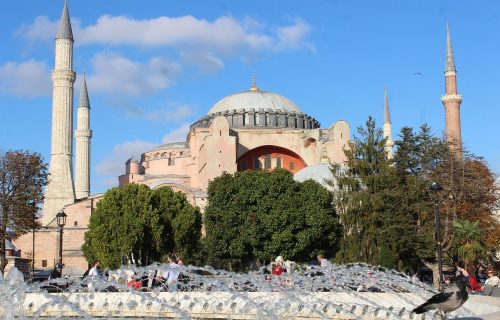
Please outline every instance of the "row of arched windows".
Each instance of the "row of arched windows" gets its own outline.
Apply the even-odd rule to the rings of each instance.
[[[274,162],[271,154],[267,154],[262,157],[254,157],[252,160],[252,169],[264,169],[283,168],[283,159],[279,156],[274,158]],[[249,169],[248,162],[247,164],[247,159],[243,159],[239,161],[239,166],[241,170],[245,170]],[[295,169],[295,165],[293,160],[290,161],[285,169],[293,170]]]

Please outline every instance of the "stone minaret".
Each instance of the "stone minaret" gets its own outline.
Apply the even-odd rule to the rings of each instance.
[[[92,135],[92,131],[90,129],[90,107],[85,76],[84,74],[77,113],[77,128],[75,132],[76,142],[75,167],[75,191],[77,199],[85,198],[90,195],[90,144]]]
[[[47,225],[64,206],[75,202],[75,195],[72,174],[73,110],[73,85],[76,78],[76,73],[72,70],[73,48],[73,37],[67,5],[65,2],[62,14],[56,36],[55,53],[55,67],[52,73],[53,90],[52,117],[51,150],[49,177],[49,182],[46,188],[45,193],[42,224]]]
[[[385,139],[386,137],[386,144],[385,148],[387,153],[387,157],[390,159],[394,158],[393,157],[393,150],[394,142],[392,138],[392,127],[389,109],[388,97],[387,93],[387,89],[385,89],[384,92],[384,113],[383,134]]]
[[[456,76],[456,71],[450,35],[450,29],[447,24],[447,45],[446,54],[445,77],[445,91],[446,93],[441,99],[445,109],[446,133],[445,131],[446,141],[450,143],[452,149],[458,157],[462,158],[462,143],[461,136],[460,113],[460,105],[462,101],[461,95],[458,94]]]

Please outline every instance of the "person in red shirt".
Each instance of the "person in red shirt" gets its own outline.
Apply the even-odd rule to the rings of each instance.
[[[284,272],[283,263],[283,258],[280,256],[279,256],[275,259],[275,263],[272,269],[272,274],[275,275],[280,275]]]
[[[470,276],[469,272],[460,265],[458,265],[457,268],[457,272],[459,272],[466,277],[468,277],[469,283],[471,288],[467,288],[467,289],[469,292],[474,294],[474,293],[478,294],[482,293],[482,289],[481,287],[474,276]]]
[[[134,276],[132,276],[131,280],[129,280],[127,284],[129,288],[130,287],[139,290],[141,289],[142,285],[141,280],[136,278],[135,274]]]

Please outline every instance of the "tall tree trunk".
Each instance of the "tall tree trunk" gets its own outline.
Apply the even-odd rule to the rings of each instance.
[[[2,219],[4,220],[2,224],[0,226],[0,272],[3,276],[5,268],[8,262],[6,258],[5,242],[6,234],[6,229],[5,224],[6,226],[5,220],[7,219]]]
[[[434,263],[424,262],[424,265],[430,269],[432,270],[433,278],[433,287],[436,289],[440,288],[439,287],[439,267],[438,263]]]

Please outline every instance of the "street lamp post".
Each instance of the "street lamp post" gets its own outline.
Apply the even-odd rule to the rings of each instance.
[[[67,216],[64,211],[61,210],[61,211],[57,213],[56,217],[56,221],[59,228],[60,237],[59,242],[59,263],[62,263],[62,256],[63,236],[63,228],[66,222],[66,218]]]
[[[439,211],[439,207],[438,192],[443,190],[442,186],[438,182],[433,182],[430,187],[430,190],[434,192],[434,196],[435,200],[434,204],[435,222],[435,229],[437,245],[438,275],[439,289],[442,289],[443,279],[443,274],[442,253],[441,230],[441,224]]]
[[[33,220],[32,239],[32,257],[31,280],[32,282],[34,278],[35,268],[35,229],[36,231],[35,226],[36,215],[34,213],[33,216]]]

